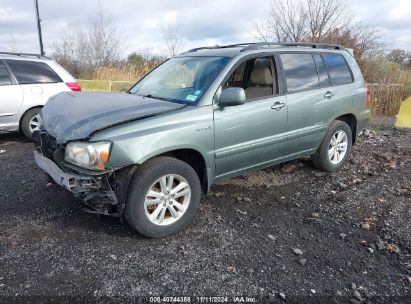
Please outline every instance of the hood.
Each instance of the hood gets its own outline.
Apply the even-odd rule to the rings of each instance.
[[[66,142],[70,140],[86,138],[95,131],[126,122],[143,118],[171,111],[184,107],[184,105],[150,98],[146,98],[136,95],[120,93],[65,92],[56,95],[49,99],[41,111],[42,129],[44,129],[60,143]]]

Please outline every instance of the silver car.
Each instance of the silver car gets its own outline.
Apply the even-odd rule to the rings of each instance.
[[[0,133],[20,131],[27,137],[31,139],[33,131],[37,130],[39,125],[38,114],[41,109],[50,97],[58,93],[66,91],[80,91],[81,89],[79,85],[76,81],[66,70],[53,60],[47,57],[33,54],[13,53],[0,52]]]

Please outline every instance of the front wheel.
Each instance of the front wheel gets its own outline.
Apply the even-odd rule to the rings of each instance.
[[[198,207],[201,195],[201,187],[199,179],[194,169],[185,162],[169,157],[159,157],[148,161],[140,168],[130,181],[124,216],[128,224],[138,232],[148,237],[155,238],[165,237],[178,232],[191,222]]]
[[[311,156],[311,160],[314,166],[319,169],[324,171],[333,172],[338,170],[342,168],[347,161],[348,161],[352,145],[352,131],[348,124],[342,121],[337,120],[333,122],[328,130],[326,135],[320,146],[314,155]]]

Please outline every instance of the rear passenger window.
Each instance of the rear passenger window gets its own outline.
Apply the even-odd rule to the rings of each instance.
[[[334,85],[338,85],[352,83],[353,81],[352,75],[349,68],[347,63],[342,55],[329,53],[330,54],[324,54],[322,55],[329,74],[330,75],[331,83]]]
[[[6,61],[16,78],[19,84],[26,84],[47,83],[51,83],[62,82],[61,78],[46,64],[42,62],[38,62],[18,60],[6,60]]]
[[[281,54],[280,56],[284,70],[287,87],[287,92],[294,92],[317,88],[319,88],[319,81],[316,66],[314,62],[313,56],[310,54],[295,53],[291,54]]]
[[[319,83],[320,87],[326,87],[330,85],[330,83],[326,68],[321,57],[321,55],[317,54],[313,54],[314,59],[317,69],[317,71],[319,79]]]
[[[6,67],[2,61],[0,61],[0,85],[9,85],[11,84],[11,80],[10,75]]]

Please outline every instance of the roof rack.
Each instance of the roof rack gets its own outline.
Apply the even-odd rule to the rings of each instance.
[[[333,44],[320,43],[298,42],[258,42],[256,43],[244,43],[234,44],[221,46],[215,45],[217,46],[202,47],[191,49],[183,53],[183,54],[195,52],[200,50],[211,49],[218,49],[235,47],[239,47],[243,46],[241,52],[257,49],[261,47],[275,46],[294,47],[301,47],[322,48],[326,48],[340,50],[345,50],[344,46]]]
[[[195,52],[200,50],[211,49],[218,49],[227,48],[243,46],[245,47],[251,44],[249,43],[238,43],[240,44],[235,44],[219,46],[219,45],[212,46],[200,47],[191,49],[183,53],[183,54]]]
[[[42,58],[46,59],[50,59],[51,58],[44,55],[37,54],[25,53],[9,52],[0,52],[0,55],[8,55],[23,56],[27,56],[36,57],[40,59]]]
[[[289,47],[287,46],[301,47],[322,48],[327,48],[339,50],[344,50],[346,49],[342,46],[334,44],[321,43],[299,42],[263,42],[259,43],[251,43],[249,44],[241,50],[241,52],[251,50],[258,49],[259,47],[270,46],[282,46]]]

